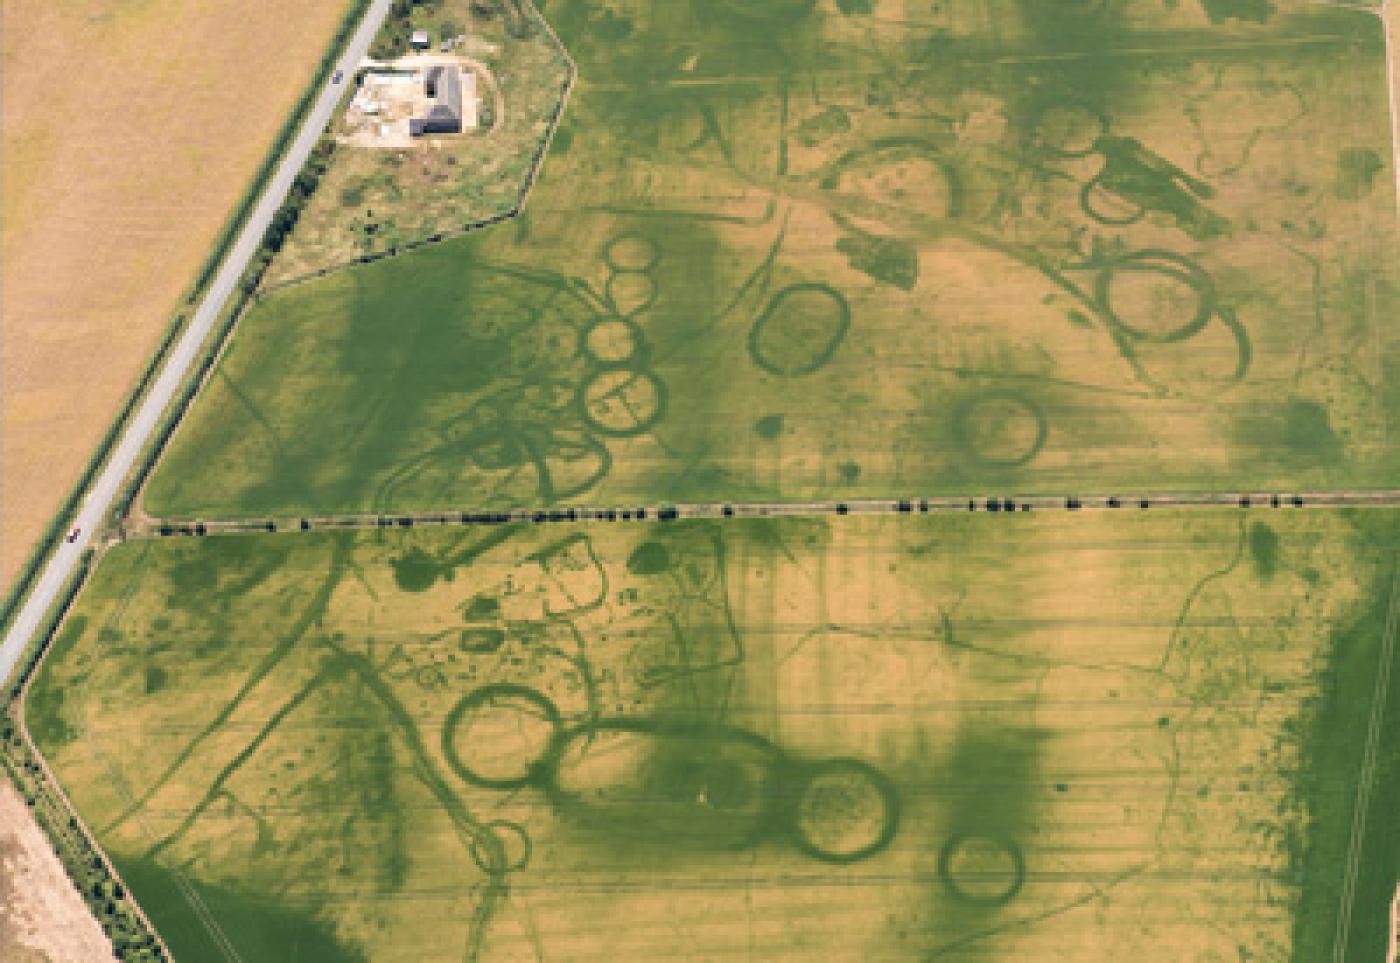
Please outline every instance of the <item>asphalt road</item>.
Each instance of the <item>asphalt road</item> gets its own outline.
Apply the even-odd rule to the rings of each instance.
[[[27,600],[19,610],[0,646],[0,681],[8,679],[43,620],[76,569],[94,531],[100,527],[116,495],[160,423],[161,416],[178,391],[188,371],[201,354],[212,326],[221,314],[252,257],[256,254],[270,221],[287,196],[294,181],[327,124],[390,8],[391,0],[374,0],[336,65],[344,77],[339,84],[328,81],[171,354],[98,477],[83,499],[74,525],[80,530],[76,540],[61,542],[44,567]]]

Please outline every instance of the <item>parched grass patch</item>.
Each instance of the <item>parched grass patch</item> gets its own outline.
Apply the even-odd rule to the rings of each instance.
[[[810,959],[1275,959],[1329,956],[1350,840],[1378,662],[1393,629],[1394,513],[1317,512],[1199,512],[849,517],[494,526],[174,539],[127,544],[104,560],[30,695],[31,722],[45,755],[177,955],[210,959],[224,943],[255,959]],[[1382,946],[1383,876],[1366,867],[1352,897],[1351,960]]]

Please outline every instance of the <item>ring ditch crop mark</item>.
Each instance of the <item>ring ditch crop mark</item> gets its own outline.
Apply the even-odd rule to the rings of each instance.
[[[1083,158],[1092,154],[1101,138],[1109,132],[1108,116],[1098,109],[1081,101],[1058,98],[1044,101],[1033,108],[1027,123],[1029,144],[1032,150],[1042,150],[1056,157],[1067,159]]]
[[[584,331],[582,346],[585,355],[597,368],[616,367],[640,367],[646,364],[645,352],[646,342],[640,327],[631,318],[601,318]]]
[[[1021,393],[1006,389],[990,389],[967,397],[955,406],[952,412],[952,435],[959,449],[979,464],[998,469],[1008,469],[1020,467],[1032,461],[1044,449],[1049,437],[1049,423],[1040,406]]]
[[[941,198],[935,210],[921,209],[920,214],[937,219],[956,219],[962,211],[962,188],[958,172],[942,148],[930,141],[912,137],[880,138],[867,145],[850,151],[833,161],[820,176],[819,185],[823,190],[853,193],[856,186],[852,181],[865,181],[866,190],[855,194],[878,204],[901,205],[910,189],[899,183],[901,175],[912,173],[907,168],[914,164],[923,164],[925,173],[932,172],[931,180],[941,187]]]
[[[580,386],[577,403],[583,419],[596,433],[613,438],[628,438],[645,434],[661,420],[665,412],[666,392],[664,384],[649,370],[617,366],[597,368]]]
[[[609,305],[621,319],[630,319],[645,312],[655,304],[658,294],[657,285],[651,276],[643,273],[630,272],[612,274],[606,279],[604,295]]]
[[[894,784],[888,777],[863,761],[852,759],[833,759],[802,768],[796,774],[798,785],[789,818],[794,844],[807,855],[826,862],[842,864],[863,860],[883,850],[895,838],[899,822],[899,796]]]
[[[518,823],[510,820],[498,819],[483,823],[483,829],[490,832],[498,841],[501,850],[505,856],[505,863],[502,869],[507,872],[517,872],[528,867],[532,853],[532,841],[526,829]],[[492,873],[497,871],[481,848],[480,837],[473,837],[469,854],[483,872]]]
[[[1021,847],[1013,841],[994,837],[969,833],[951,836],[940,850],[937,865],[938,876],[950,893],[964,902],[989,907],[999,907],[1008,903],[1019,894],[1026,880],[1025,858]]]
[[[800,377],[814,372],[827,364],[840,346],[850,328],[851,310],[845,296],[828,284],[812,282],[791,285],[774,294],[749,330],[748,352],[756,365],[766,372],[781,377]]]
[[[638,233],[624,233],[614,237],[605,244],[602,251],[602,259],[613,274],[650,274],[660,262],[660,250],[652,240]]]
[[[512,790],[539,784],[548,777],[543,765],[548,758],[549,748],[563,724],[559,710],[549,698],[535,689],[511,683],[497,683],[476,689],[464,696],[447,715],[442,729],[442,752],[450,767],[467,783],[493,790]],[[461,741],[474,748],[504,755],[503,771],[483,771],[483,763],[478,762],[475,769],[462,759]],[[536,752],[512,759],[508,746],[501,746],[498,741],[512,734],[530,737],[528,741],[537,744]],[[472,740],[462,730],[463,726],[490,725],[497,726]],[[547,730],[523,733],[521,727],[528,725],[532,730]]]
[[[1109,259],[1100,269],[1095,280],[1095,297],[1111,322],[1134,340],[1164,343],[1185,340],[1199,333],[1219,310],[1213,281],[1197,263],[1182,255],[1166,250],[1142,250]],[[1158,286],[1148,305],[1167,303],[1174,307],[1183,301],[1188,302],[1179,316],[1168,319],[1160,331],[1133,317],[1131,323],[1122,316],[1130,312],[1122,303],[1121,286],[1143,277],[1161,284],[1166,281],[1174,291],[1165,295]]]

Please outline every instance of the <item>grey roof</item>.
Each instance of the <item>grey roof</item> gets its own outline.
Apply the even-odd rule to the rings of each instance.
[[[462,128],[462,95],[459,70],[455,65],[436,65],[429,68],[425,76],[425,92],[434,100],[425,117],[410,119],[410,136],[418,136],[427,133],[460,133]]]

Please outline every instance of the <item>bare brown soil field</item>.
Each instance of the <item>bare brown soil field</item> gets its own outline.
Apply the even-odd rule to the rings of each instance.
[[[0,581],[9,582],[91,453],[123,395],[133,383],[241,192],[245,189],[348,6],[344,0],[314,0],[290,5],[264,0],[143,0],[139,3],[97,0],[57,5],[36,0],[17,0],[3,9],[3,234],[0,243],[0,381],[4,386],[0,407]]]
[[[17,963],[83,963],[111,958],[111,949],[105,936],[70,882],[44,836],[12,786],[0,780],[0,958]]]

